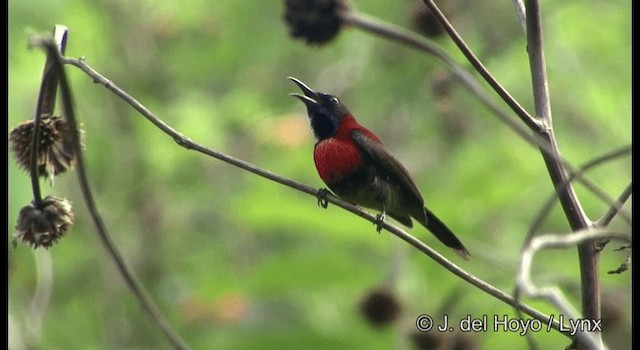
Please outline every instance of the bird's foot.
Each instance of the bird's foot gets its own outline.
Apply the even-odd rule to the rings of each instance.
[[[376,225],[376,230],[379,234],[380,233],[383,227],[384,222],[386,217],[386,213],[384,211],[376,215],[374,225]]]
[[[319,206],[326,209],[328,207],[328,203],[327,196],[330,192],[329,190],[325,188],[320,188],[322,189],[319,189],[317,194],[318,206]]]

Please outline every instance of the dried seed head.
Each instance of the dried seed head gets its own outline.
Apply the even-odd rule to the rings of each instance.
[[[40,176],[53,178],[51,177],[63,173],[75,163],[76,157],[76,151],[73,146],[72,139],[71,128],[68,122],[64,119],[60,117],[46,115],[41,120],[41,125],[39,131],[39,144],[37,158],[38,172]],[[10,132],[10,141],[12,150],[18,162],[19,166],[30,173],[30,161],[32,144],[32,140],[34,129],[34,120],[32,119],[23,122]]]
[[[392,291],[385,289],[375,289],[367,293],[360,304],[360,311],[369,322],[376,326],[384,326],[396,320],[400,314],[402,307],[400,302],[397,297]]]
[[[70,228],[74,222],[74,216],[71,203],[66,199],[53,196],[47,196],[42,202],[42,208],[37,208],[34,202],[27,206],[22,208],[20,212],[13,241],[14,247],[17,243],[18,239],[30,245],[35,249],[41,246],[49,248],[63,236]]]
[[[422,3],[416,4],[416,5],[411,13],[411,19],[412,25],[416,31],[430,38],[435,38],[441,36],[445,32],[443,27],[441,26],[436,17],[431,11],[431,10]]]
[[[289,27],[290,35],[296,38],[301,38],[309,44],[323,44],[330,41],[338,35],[342,25],[342,21],[340,17],[340,12],[350,9],[344,0],[284,0],[285,8],[284,19]]]

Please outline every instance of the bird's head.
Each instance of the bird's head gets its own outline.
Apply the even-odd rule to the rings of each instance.
[[[302,90],[303,94],[295,93],[289,94],[299,99],[306,105],[308,114],[313,132],[317,140],[320,141],[334,136],[343,118],[350,113],[346,106],[334,95],[327,94],[314,91],[299,80],[292,77],[288,77]]]

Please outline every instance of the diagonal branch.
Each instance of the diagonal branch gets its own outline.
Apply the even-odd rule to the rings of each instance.
[[[265,170],[247,162],[195,143],[158,118],[143,105],[116,85],[89,66],[84,61],[70,58],[64,58],[64,62],[72,65],[83,71],[97,83],[104,86],[140,112],[144,117],[159,128],[181,146],[187,149],[197,151],[270,180],[316,197],[318,196],[318,190],[314,188]],[[568,331],[563,331],[559,322],[550,319],[550,317],[527,305],[517,302],[508,294],[496,288],[490,284],[467,272],[448,260],[423,242],[406,232],[386,222],[381,225],[388,231],[414,247],[457,276],[488,294],[541,321],[569,337]],[[326,200],[360,217],[373,223],[378,223],[376,217],[356,206],[330,194],[326,194]]]
[[[529,114],[502,86],[475,55],[462,38],[433,1],[434,0],[422,0],[425,4],[434,15],[445,30],[467,59],[485,80],[493,89],[507,104],[526,125],[533,131],[539,131],[542,126],[539,121],[529,115]]]
[[[586,172],[595,167],[604,163],[609,160],[612,160],[625,155],[631,152],[631,146],[626,146],[595,158],[583,165],[579,167],[578,172],[571,174],[560,186],[563,190],[571,182],[583,176]],[[524,240],[524,245],[527,245],[532,237],[540,228],[544,220],[550,213],[556,202],[558,192],[554,192],[545,202],[541,209],[536,216]],[[615,210],[616,213],[621,211],[621,215],[631,226],[631,219],[629,214],[622,210],[622,204],[625,201],[619,199],[610,207],[610,212]],[[605,225],[595,225],[598,226],[607,226]],[[629,187],[629,196],[630,194],[630,185]]]
[[[625,188],[616,201],[615,205],[612,205],[606,213],[596,223],[597,226],[605,227],[609,225],[609,224],[613,219],[616,215],[621,214],[624,218],[622,207],[624,204],[630,197],[632,193],[632,183],[630,182],[628,186]]]
[[[511,115],[495,103],[485,90],[474,77],[454,60],[453,60],[449,54],[433,43],[411,32],[385,22],[351,11],[347,11],[341,14],[341,18],[345,23],[363,30],[403,44],[431,55],[461,82],[464,87],[474,94],[496,115],[505,123],[517,132],[521,137],[535,144],[540,144],[541,142],[531,141],[532,136],[518,123],[512,119]],[[509,101],[513,101],[513,104],[518,106],[516,109],[520,111],[519,115],[523,120],[527,120],[526,124],[533,130],[539,130],[542,126],[519,106],[516,101],[507,94]]]

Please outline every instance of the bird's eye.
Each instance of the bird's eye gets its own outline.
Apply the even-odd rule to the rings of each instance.
[[[337,97],[333,97],[330,99],[331,103],[336,104],[336,105],[339,104],[339,101]]]

